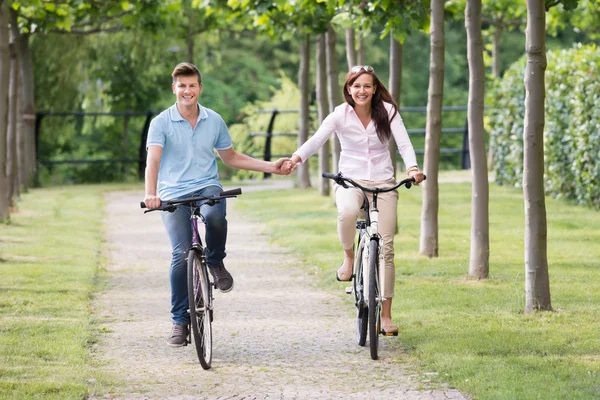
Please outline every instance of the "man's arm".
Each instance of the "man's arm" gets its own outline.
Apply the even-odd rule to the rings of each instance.
[[[148,208],[158,208],[160,205],[160,199],[157,194],[157,188],[158,174],[163,150],[162,146],[152,145],[148,147],[145,175],[145,196],[144,201]]]
[[[232,148],[230,148],[223,150],[217,150],[218,153],[223,162],[228,166],[240,169],[262,172],[271,173],[282,174],[281,167],[282,163],[287,159],[280,159],[275,162],[270,162],[259,160],[238,152]]]

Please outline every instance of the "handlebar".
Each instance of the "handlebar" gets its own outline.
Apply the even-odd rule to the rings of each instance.
[[[343,176],[341,172],[335,174],[326,172],[322,173],[322,177],[334,180],[338,184],[346,188],[348,187],[347,183],[366,192],[377,193],[382,193],[391,191],[396,189],[401,186],[405,186],[409,190],[414,182],[415,184],[415,179],[411,177],[398,182],[395,186],[386,188],[369,188],[362,186],[351,179]]]
[[[221,199],[232,198],[242,194],[241,188],[237,188],[221,192],[219,195],[207,196],[199,196],[175,200],[161,201],[160,207],[147,210],[144,212],[159,211],[169,211],[171,212],[175,210],[177,206],[184,204],[190,204],[198,202],[198,201],[207,200],[207,204],[212,205],[218,203]],[[144,201],[140,202],[140,208],[147,208],[145,203]]]

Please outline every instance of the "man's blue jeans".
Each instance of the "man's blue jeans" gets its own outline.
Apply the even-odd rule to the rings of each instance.
[[[187,255],[191,245],[192,237],[192,231],[190,219],[191,209],[185,206],[180,206],[173,213],[165,212],[160,213],[172,246],[172,257],[170,269],[171,301],[171,310],[173,323],[180,324],[188,324],[190,319],[188,311],[187,278]],[[211,266],[220,264],[226,255],[225,249],[227,235],[226,202],[224,199],[213,206],[201,205],[201,212],[206,226],[205,243],[207,250],[207,264]],[[222,190],[219,186],[210,186],[184,196],[181,198],[216,195],[220,194]]]

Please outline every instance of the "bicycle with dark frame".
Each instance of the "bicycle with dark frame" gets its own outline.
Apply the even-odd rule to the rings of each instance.
[[[214,306],[213,290],[216,286],[209,273],[206,261],[206,249],[201,239],[198,220],[204,220],[200,211],[202,204],[211,206],[223,199],[236,197],[242,193],[240,188],[221,192],[218,196],[201,196],[161,202],[161,207],[147,210],[144,212],[161,211],[173,212],[177,207],[184,206],[190,207],[191,211],[190,219],[192,227],[192,244],[188,252],[187,263],[187,283],[191,331],[199,361],[203,369],[210,369],[212,361],[212,326]],[[146,208],[145,202],[141,202],[140,207]],[[186,343],[191,343],[189,336]]]

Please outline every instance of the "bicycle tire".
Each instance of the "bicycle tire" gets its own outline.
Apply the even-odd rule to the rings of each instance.
[[[368,301],[369,337],[371,358],[374,360],[378,360],[378,352],[380,320],[380,307],[378,285],[379,261],[379,255],[378,240],[372,239],[369,244],[369,280]]]
[[[354,278],[354,291],[357,310],[357,342],[359,346],[365,346],[367,337],[368,319],[368,309],[365,304],[364,297],[364,283],[363,274],[364,270],[363,265],[364,241],[360,240],[357,253],[357,265]]]
[[[207,268],[197,250],[191,249],[188,255],[187,277],[190,320],[191,329],[198,358],[202,368],[206,370],[211,368],[212,356],[212,328],[211,291]]]

